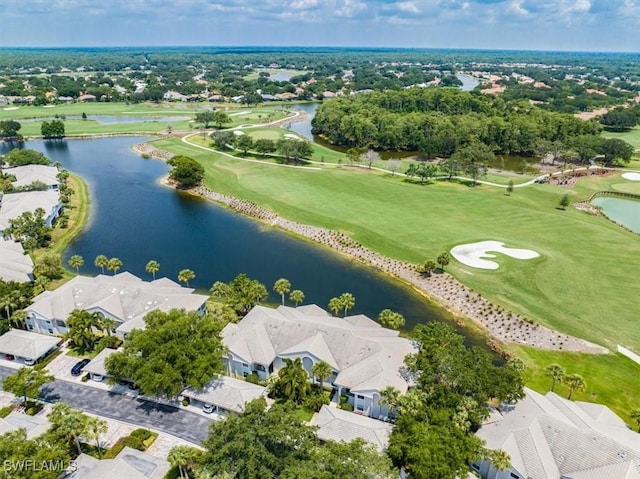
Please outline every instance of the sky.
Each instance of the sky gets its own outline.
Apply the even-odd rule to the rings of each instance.
[[[589,51],[623,51],[640,52],[640,0],[284,0],[0,0],[0,47],[113,46],[256,46],[335,46],[502,49]]]

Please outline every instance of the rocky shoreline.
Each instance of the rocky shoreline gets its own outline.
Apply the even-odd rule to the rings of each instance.
[[[343,233],[329,229],[302,224],[283,218],[268,210],[252,202],[216,192],[200,185],[189,192],[224,205],[238,212],[267,224],[306,238],[325,246],[402,280],[424,295],[433,299],[444,306],[457,316],[468,318],[485,328],[494,339],[489,341],[489,346],[497,350],[501,348],[495,340],[503,342],[521,344],[549,350],[573,351],[597,354],[604,354],[609,352],[606,348],[550,329],[495,305],[478,293],[467,287],[447,273],[427,275],[418,272],[416,266],[410,263],[388,258],[365,247]],[[143,156],[166,160],[174,155],[145,143],[134,146],[134,150]]]

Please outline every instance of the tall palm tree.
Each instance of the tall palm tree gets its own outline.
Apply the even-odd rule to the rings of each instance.
[[[292,290],[289,296],[289,300],[295,304],[297,307],[300,303],[304,302],[305,296],[302,290]]]
[[[401,392],[396,388],[392,386],[388,386],[383,389],[380,392],[381,397],[379,401],[379,405],[386,405],[390,414],[397,409],[399,403]]]
[[[338,316],[339,311],[342,309],[342,303],[338,297],[334,297],[332,298],[331,298],[328,304],[329,309],[333,312],[334,316]]]
[[[96,340],[96,336],[93,330],[100,328],[100,317],[95,313],[91,313],[87,311],[79,309],[76,309],[72,311],[67,320],[67,325],[69,329],[67,336],[77,346],[83,346],[85,350],[89,351],[93,349]]]
[[[545,370],[545,374],[552,379],[551,392],[554,392],[556,382],[562,382],[565,376],[565,370],[560,365],[556,364],[550,364]]]
[[[102,331],[107,333],[108,337],[109,335],[110,337],[112,332],[118,324],[115,320],[109,317],[105,316],[101,317],[99,317],[99,327]]]
[[[307,394],[309,388],[308,375],[302,364],[301,358],[298,357],[293,360],[289,358],[284,358],[285,366],[278,373],[278,378],[276,384],[276,388],[278,392],[284,399],[292,401],[300,405]]]
[[[11,316],[10,321],[13,326],[18,329],[26,329],[26,324],[27,314],[25,310],[19,310],[14,312]]]
[[[107,264],[106,266],[109,271],[113,271],[114,276],[117,272],[123,265],[122,261],[118,258],[114,257],[109,259]]]
[[[582,376],[577,374],[571,374],[564,377],[563,381],[569,388],[569,392],[568,399],[570,400],[574,391],[576,390],[580,391],[584,391],[586,388],[586,382]]]
[[[194,279],[196,276],[194,272],[192,270],[188,269],[184,269],[179,272],[178,276],[178,280],[185,283],[188,288],[189,286],[189,281]]]
[[[181,478],[189,478],[188,471],[195,463],[200,453],[200,451],[193,447],[184,445],[179,445],[173,447],[169,452],[167,459],[173,467],[178,466]]]
[[[635,422],[638,428],[638,432],[640,433],[640,409],[636,409],[631,412],[630,416]]]
[[[379,314],[378,319],[381,325],[387,328],[396,329],[400,329],[405,323],[405,319],[403,315],[399,313],[393,311],[389,309],[385,309]]]
[[[331,366],[327,362],[323,361],[318,362],[313,364],[312,368],[312,372],[313,376],[319,378],[320,387],[321,389],[326,379],[330,377],[333,373]]]
[[[146,271],[152,274],[154,281],[156,278],[156,273],[159,271],[160,265],[157,261],[154,260],[150,260],[146,265]]]
[[[95,440],[96,447],[101,458],[102,457],[104,450],[100,441],[100,436],[105,433],[106,433],[108,429],[108,425],[106,421],[99,418],[89,416],[85,421],[85,431],[83,434],[87,439],[91,439]]]
[[[489,450],[487,456],[490,460],[494,468],[495,468],[494,479],[498,477],[499,473],[505,471],[511,467],[511,458],[505,451],[498,449],[495,450]]]
[[[290,281],[284,278],[280,278],[274,283],[273,290],[277,293],[281,295],[282,306],[284,305],[285,299],[285,294],[291,292],[291,285]]]
[[[69,266],[70,266],[76,269],[77,274],[79,274],[79,268],[83,266],[84,264],[84,259],[79,255],[73,255],[69,258],[68,262]]]
[[[103,275],[105,272],[105,267],[107,267],[109,260],[105,255],[99,254],[101,255],[96,256],[95,260],[94,261],[94,265],[101,268]]]
[[[353,294],[346,292],[339,297],[339,298],[342,308],[344,308],[344,316],[348,315],[347,314],[347,311],[351,309],[355,306],[355,298]]]

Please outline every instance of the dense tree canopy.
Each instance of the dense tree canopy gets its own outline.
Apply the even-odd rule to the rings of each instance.
[[[550,112],[523,102],[508,102],[491,96],[445,88],[414,88],[409,90],[378,92],[338,98],[326,102],[319,108],[313,121],[313,132],[324,136],[332,143],[346,147],[353,146],[387,150],[410,150],[423,152],[429,156],[436,155],[450,156],[459,146],[463,146],[479,140],[500,154],[534,154],[536,142],[541,138],[549,140],[565,140],[581,134],[597,134],[600,127],[596,122],[586,122],[568,115]]]
[[[174,157],[166,162],[173,167],[169,174],[169,178],[173,180],[182,188],[190,188],[200,183],[204,177],[204,168],[195,160],[186,156],[179,155]]]
[[[11,166],[22,166],[32,164],[48,165],[52,162],[40,152],[30,149],[26,149],[14,148],[4,156],[5,162]]]
[[[223,348],[219,335],[220,325],[209,316],[182,310],[172,310],[168,312],[152,311],[144,317],[145,329],[134,329],[125,341],[123,351],[112,355],[105,361],[106,368],[111,376],[133,381],[145,395],[175,397],[187,386],[201,388],[223,369],[221,360]]]
[[[243,316],[254,306],[264,300],[268,297],[268,292],[264,284],[252,279],[242,272],[234,278],[230,283],[224,283],[219,281],[213,284],[211,291],[212,295],[217,298]]]

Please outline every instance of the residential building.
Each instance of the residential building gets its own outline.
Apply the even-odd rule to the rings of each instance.
[[[110,375],[106,372],[105,361],[108,357],[117,352],[115,349],[105,348],[92,359],[83,369],[83,373],[87,373],[90,374],[91,379],[98,382],[102,381]]]
[[[318,426],[317,437],[323,441],[331,440],[338,441],[350,442],[357,438],[361,438],[372,444],[381,452],[387,449],[393,425],[373,419],[365,416],[359,415],[334,407],[324,405],[318,413],[314,415],[310,423],[313,426]]]
[[[51,190],[58,190],[59,182],[57,176],[59,172],[56,167],[44,165],[25,165],[10,168],[6,168],[2,170],[3,173],[12,175],[17,179],[11,184],[15,187],[22,187],[27,186],[37,181],[44,183]]]
[[[163,99],[167,101],[187,101],[187,96],[175,91],[168,91],[163,94]]]
[[[238,324],[228,324],[222,331],[223,342],[229,351],[225,360],[228,375],[245,376],[254,371],[263,381],[285,366],[285,359],[300,358],[311,381],[313,364],[323,360],[331,366],[333,372],[327,383],[335,389],[333,400],[338,401],[341,395],[346,395],[349,402],[357,413],[383,419],[389,415],[388,407],[380,404],[380,391],[389,386],[395,387],[403,394],[414,383],[404,363],[405,356],[417,351],[417,344],[398,335],[398,331],[382,328],[378,323],[363,315],[348,316],[344,318],[331,317],[326,311],[314,304],[295,308],[282,306],[274,309],[256,305]]]
[[[40,436],[48,430],[50,426],[49,420],[41,415],[36,416],[32,416],[15,411],[13,411],[4,418],[0,418],[0,435],[20,429],[24,429],[29,440]]]
[[[486,448],[503,450],[510,456],[511,467],[505,471],[497,471],[489,461],[472,463],[472,468],[481,474],[482,478],[505,479],[640,479],[640,434],[630,430],[618,416],[605,406],[593,403],[567,400],[550,391],[545,396],[525,387],[526,397],[516,404],[507,404],[493,412],[476,434],[486,442]]]
[[[11,240],[6,241],[0,240],[0,279],[6,281],[29,282],[34,281],[33,272],[33,262],[30,256],[24,252],[22,244]]]
[[[100,460],[86,454],[81,454],[75,461],[75,470],[65,477],[70,479],[163,479],[170,469],[170,465],[168,461],[153,456],[147,453],[128,447],[124,447],[120,453],[113,459],[106,459]]]
[[[62,212],[63,206],[59,199],[59,191],[51,190],[45,191],[35,191],[5,194],[0,196],[0,233],[4,231],[9,225],[9,221],[20,216],[26,211],[35,212],[39,207],[45,211],[45,222],[46,226],[51,227]]]
[[[32,364],[44,357],[49,353],[56,349],[61,341],[59,337],[53,337],[22,330],[12,329],[0,336],[0,354],[13,356],[15,360],[17,360]]]
[[[193,404],[202,406],[207,405],[211,405],[216,412],[224,414],[229,412],[238,413],[242,413],[246,404],[256,399],[266,396],[266,388],[246,381],[240,380],[225,376],[219,376],[202,389],[188,388],[183,391],[182,395],[191,399]]]
[[[46,291],[35,297],[32,304],[26,310],[28,317],[26,322],[28,329],[46,334],[64,334],[68,331],[66,321],[70,313],[75,309],[81,309],[113,319],[116,323],[116,333],[124,338],[131,329],[144,329],[144,316],[151,311],[168,311],[172,309],[182,309],[204,313],[208,296],[195,294],[193,289],[183,287],[167,278],[161,278],[150,282],[145,281],[130,273],[124,272],[112,276],[100,275],[93,277],[78,276],[53,291]]]

